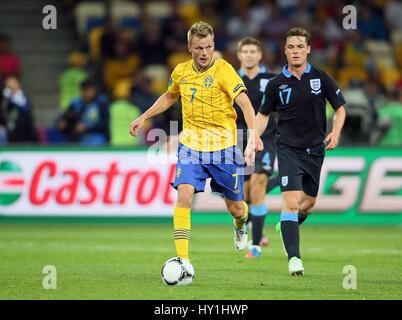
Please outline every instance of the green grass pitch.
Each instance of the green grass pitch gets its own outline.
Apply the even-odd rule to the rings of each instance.
[[[302,255],[306,275],[298,278],[289,276],[280,238],[275,234],[273,224],[265,227],[271,242],[260,260],[245,260],[245,252],[235,252],[232,240],[232,230],[230,225],[193,225],[190,243],[190,257],[196,273],[193,285],[185,287],[169,287],[163,284],[160,277],[161,267],[165,261],[175,255],[171,226],[166,224],[156,225],[134,224],[121,225],[45,224],[0,224],[0,299],[187,299],[402,299],[402,227],[335,227],[311,226],[307,223],[301,227]],[[57,289],[44,290],[42,283],[45,276],[41,271],[45,265],[54,265],[57,270]],[[354,265],[357,270],[357,289],[344,289],[342,285],[345,275],[342,268],[346,265]]]

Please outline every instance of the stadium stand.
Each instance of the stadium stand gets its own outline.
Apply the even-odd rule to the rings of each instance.
[[[80,94],[80,83],[85,80],[88,76],[87,72],[83,69],[87,61],[87,57],[85,54],[78,52],[71,52],[68,58],[69,67],[64,71],[60,75],[58,80],[60,100],[59,104],[62,111],[66,109],[69,105],[72,100]]]
[[[86,1],[84,2],[78,3],[75,9],[76,26],[78,34],[83,35],[89,32],[92,28],[99,24],[101,24],[105,16],[106,10],[105,6],[103,2],[94,2]]]
[[[369,120],[362,110],[374,110],[374,114],[379,114],[382,107],[393,100],[402,83],[402,6],[400,1],[385,1],[371,0],[358,5],[357,30],[345,30],[342,26],[342,8],[347,1],[269,1],[259,0],[229,1],[133,1],[125,0],[91,1],[59,0],[60,16],[64,16],[63,32],[76,35],[74,42],[64,36],[64,51],[56,50],[43,53],[51,56],[49,61],[61,61],[51,70],[62,70],[69,54],[78,51],[88,57],[88,63],[80,66],[91,78],[96,79],[98,87],[113,101],[113,94],[121,81],[132,81],[132,92],[129,100],[143,112],[165,88],[168,77],[174,66],[190,57],[186,47],[186,30],[193,22],[202,19],[212,24],[216,34],[216,49],[220,51],[225,59],[237,67],[236,44],[241,35],[253,35],[261,39],[265,50],[263,62],[272,71],[279,72],[285,60],[282,49],[284,32],[291,26],[300,25],[310,29],[313,36],[311,62],[331,74],[344,90],[357,91],[355,83],[359,83],[362,99],[351,108],[351,113],[360,114],[363,126],[352,126],[352,131],[360,131],[355,136],[364,136],[364,129],[376,120]],[[26,89],[32,99],[39,125],[43,128],[51,126],[56,116],[56,111],[67,105],[73,94],[57,103],[54,94],[47,94],[47,104],[43,92],[50,92],[44,83],[57,83],[57,79],[36,82],[32,75],[33,66],[23,72],[22,82],[27,81]],[[33,60],[26,51],[16,51],[23,62]],[[379,139],[365,139],[353,141],[359,144],[377,144]],[[17,47],[21,46],[21,40],[11,34],[11,39]],[[6,25],[6,19],[0,23],[1,32]],[[0,9],[0,22],[6,12]],[[33,10],[34,5],[30,3],[27,10]],[[349,139],[343,139],[342,144],[350,143]],[[159,125],[156,119],[150,126]],[[0,66],[6,61],[0,57]],[[369,91],[376,92],[376,96],[370,95]],[[400,126],[395,121],[392,126]],[[357,112],[356,105],[362,108]],[[23,3],[27,0],[16,0]]]
[[[112,146],[116,146],[133,145],[138,143],[138,138],[134,138],[127,134],[127,119],[134,119],[138,117],[141,113],[140,109],[129,101],[130,97],[132,82],[129,80],[120,80],[114,88],[113,96],[114,100],[110,105],[110,136],[111,134],[110,143]]]

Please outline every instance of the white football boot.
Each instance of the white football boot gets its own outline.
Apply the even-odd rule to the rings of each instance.
[[[304,270],[301,259],[296,257],[292,257],[289,261],[288,263],[289,273],[294,276],[302,276],[304,272]]]
[[[248,242],[247,225],[245,224],[243,228],[238,228],[234,226],[233,228],[234,232],[234,244],[236,249],[240,251],[241,251],[247,248],[248,246]]]

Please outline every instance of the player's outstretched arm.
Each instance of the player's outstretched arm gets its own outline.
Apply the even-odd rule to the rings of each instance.
[[[333,127],[332,132],[328,134],[325,141],[327,142],[326,150],[332,150],[336,148],[339,142],[339,138],[345,121],[346,116],[346,112],[344,106],[340,106],[335,112],[333,120]]]
[[[167,91],[159,97],[157,101],[145,112],[141,116],[135,120],[130,123],[129,128],[129,133],[133,136],[137,136],[144,125],[145,121],[165,111],[171,107],[176,101],[180,95],[174,95]]]

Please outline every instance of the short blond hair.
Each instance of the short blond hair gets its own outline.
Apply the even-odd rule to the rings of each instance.
[[[193,38],[196,37],[200,38],[204,38],[210,35],[214,38],[214,34],[212,26],[205,22],[201,21],[200,22],[194,23],[190,28],[188,31],[187,36],[188,43],[191,44]]]

